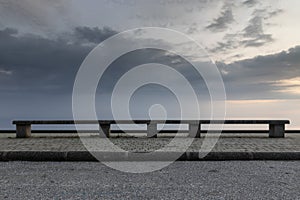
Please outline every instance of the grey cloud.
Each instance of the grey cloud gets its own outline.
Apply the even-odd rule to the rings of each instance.
[[[260,15],[261,12],[265,12],[263,11],[255,11],[254,13],[254,17],[251,19],[250,20],[248,25],[243,31],[243,36],[245,39],[240,42],[245,45],[247,47],[251,46],[256,47],[261,46],[267,43],[274,41],[271,34],[265,34],[263,26],[263,16]]]
[[[253,17],[249,22],[249,24],[244,30],[244,36],[247,37],[257,37],[255,36],[263,34],[262,19],[262,17],[258,16]]]
[[[144,23],[148,21],[148,23],[154,22],[156,24],[177,23],[181,18],[185,18],[184,16],[193,12],[198,12],[209,7],[217,2],[216,0],[161,0],[153,2],[154,1],[147,1],[141,0],[133,3],[132,4],[127,1],[120,3],[129,7],[129,5],[134,9],[132,13],[134,17],[138,19],[143,21]],[[111,3],[119,3],[121,2],[108,1]]]
[[[227,34],[223,37],[223,41],[217,43],[216,47],[215,47],[209,50],[214,53],[217,52],[226,52],[234,49],[240,47],[259,47],[272,42],[274,41],[272,34],[269,34],[265,33],[264,28],[264,21],[270,18],[275,16],[283,11],[276,10],[268,13],[267,11],[263,9],[264,10],[255,10],[252,15],[253,15],[251,19],[249,20],[248,25],[240,32],[242,33],[232,34]]]
[[[280,80],[292,79],[300,76],[300,46],[295,46],[297,47],[292,48],[287,51],[283,51],[279,53],[274,54],[265,56],[260,56],[250,59],[238,61],[227,65],[223,63],[219,63],[218,65],[221,70],[227,72],[223,74],[223,75],[227,88],[229,88],[229,97],[235,99],[241,98],[250,99],[272,99],[299,98],[299,94],[293,94],[278,92],[278,89],[282,90],[289,89],[290,86],[284,86],[280,88],[275,83]]]
[[[18,34],[18,30],[16,29],[10,28],[6,28],[2,30],[0,30],[0,36],[3,37],[7,36],[8,35],[14,35]]]
[[[0,69],[5,71],[5,73],[12,71],[10,78],[4,80],[0,78],[0,89],[3,93],[12,91],[26,93],[45,93],[49,94],[72,93],[72,88],[76,74],[83,60],[96,44],[92,45],[86,45],[86,41],[96,43],[98,43],[117,32],[109,28],[105,28],[101,29],[97,28],[77,27],[74,32],[66,35],[71,35],[70,39],[64,38],[50,39],[35,35],[19,35],[17,30],[11,29],[0,30],[0,52]],[[162,63],[168,65],[176,65],[180,68],[179,64],[183,65],[183,60],[179,61],[172,57],[165,56],[165,52],[148,50],[148,51],[135,52],[119,59],[118,62],[113,63],[108,75],[108,80],[105,89],[109,89],[112,84],[113,76],[117,75],[121,75],[132,67],[136,65],[147,63],[156,62]],[[184,66],[187,67],[189,65],[185,62]],[[76,36],[74,40],[74,35]]]
[[[2,69],[0,67],[0,76],[1,74],[4,75],[12,75],[13,71]]]
[[[93,47],[82,44],[84,43],[75,42],[75,43],[70,40],[60,38],[54,39],[45,38],[37,35],[19,35],[17,30],[8,28],[0,31],[0,69],[10,72],[10,71],[14,72],[10,76],[9,80],[5,79],[5,82],[0,78],[0,90],[3,91],[16,90],[20,89],[21,92],[36,91],[36,92],[49,93],[54,92],[58,93],[71,92],[74,78],[81,63],[87,54],[91,51]],[[108,36],[106,31],[103,31],[104,35],[103,36],[99,35],[99,38],[104,38]],[[91,38],[87,34],[86,39]]]
[[[300,77],[300,46],[297,46],[286,51],[270,55],[256,57],[251,59],[243,60],[229,64],[218,63],[218,66],[222,74],[227,91],[227,95],[228,99],[286,99],[299,98],[300,94],[294,94],[287,92],[282,92],[282,90],[287,90],[292,86],[288,85],[278,86],[277,81],[282,80]],[[112,67],[118,67],[118,71],[112,68],[107,71],[108,74],[114,74],[114,76],[106,76],[106,79],[103,79],[104,84],[106,84],[105,88],[109,88],[110,92],[113,88],[112,80],[115,83],[123,74],[134,66],[145,63],[155,62],[171,66],[178,70],[182,74],[184,75],[200,94],[205,96],[207,89],[201,77],[197,76],[197,72],[193,70],[188,62],[181,58],[175,55],[164,54],[164,52],[151,50],[143,50],[145,51],[133,52],[119,59],[119,60],[112,64]],[[151,94],[152,90],[147,90],[147,94]]]
[[[101,42],[111,36],[117,34],[117,31],[115,31],[108,27],[103,27],[105,28],[100,29],[97,27],[92,28],[88,27],[76,27],[74,31],[74,34],[75,38],[82,42],[83,41],[84,43],[84,41],[97,44]]]
[[[300,45],[295,47],[288,50],[280,52],[280,53],[263,56],[259,56],[254,58],[240,61],[230,64],[233,74],[239,73],[240,75],[247,71],[246,75],[256,81],[261,77],[258,76],[263,75],[265,78],[260,80],[269,81],[279,79],[286,79],[295,77],[300,76],[300,67],[299,69],[300,61]],[[239,68],[242,70],[234,70]],[[240,76],[236,76],[237,79]]]
[[[246,0],[248,1],[244,1],[243,4],[248,6],[251,7],[252,7],[257,4],[257,1],[255,0]]]
[[[262,35],[257,35],[256,37],[252,39],[248,39],[241,41],[241,45],[242,44],[246,47],[259,47],[265,45],[267,43],[274,41],[274,39],[273,39],[271,34],[260,34]]]
[[[209,25],[206,28],[210,30],[210,31],[217,32],[223,31],[227,29],[229,24],[231,24],[234,20],[234,19],[231,7],[227,5],[225,5],[219,17],[213,20],[213,22]]]
[[[70,15],[70,1],[58,0],[38,0],[40,1],[32,0],[21,0],[23,1],[15,0],[0,0],[0,22],[1,28],[5,27],[10,26],[18,27],[19,30],[23,32],[36,32],[40,33],[44,32],[53,31],[60,29],[64,27],[71,27],[73,24],[73,20]]]
[[[222,42],[218,42],[216,47],[215,47],[211,49],[209,49],[210,52],[215,53],[219,52],[223,52],[237,48],[239,45],[237,41],[236,42],[236,37],[238,37],[238,35],[227,34],[223,37],[223,41]]]
[[[62,94],[71,93],[73,85],[74,79],[81,63],[85,57],[93,48],[77,42],[73,43],[68,40],[56,39],[58,40],[49,39],[33,35],[27,35],[19,36],[16,30],[12,29],[0,30],[0,52],[0,74],[10,74],[4,79],[0,75],[0,89],[3,96],[7,92],[27,93]],[[275,94],[271,92],[276,88],[270,84],[272,81],[300,76],[300,47],[296,47],[284,52],[267,56],[262,56],[247,60],[244,60],[227,65],[223,64],[220,68],[223,72],[225,83],[229,89],[229,96],[236,98],[245,95],[255,99],[260,90],[262,95],[268,94],[273,98]],[[127,54],[113,63],[107,72],[107,76],[103,80],[106,89],[111,90],[114,84],[120,76],[133,67],[141,64],[155,62],[167,65],[173,66],[188,78],[192,82],[198,86],[203,85],[202,79],[194,74],[198,74],[190,68],[190,64],[177,56],[170,56],[161,51],[148,50],[144,50]],[[102,29],[93,28],[89,29],[85,28],[82,30],[88,30],[86,35],[82,31],[81,40],[98,41],[91,32],[95,29],[95,33],[104,33],[100,38],[104,39],[108,36],[107,32]],[[116,31],[110,31],[113,35]]]

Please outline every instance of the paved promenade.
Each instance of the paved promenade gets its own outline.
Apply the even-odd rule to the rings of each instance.
[[[112,169],[100,163],[92,162],[0,162],[0,189],[1,187],[0,199],[15,199],[13,200],[36,199],[50,200],[57,199],[71,200],[82,199],[130,199],[141,199],[145,200],[162,199],[190,199],[213,200],[232,200],[236,199],[251,200],[255,199],[260,200],[299,200],[300,194],[299,186],[300,184],[300,161],[208,161],[206,162],[175,162],[167,167],[160,170],[148,173],[138,174],[127,173]],[[148,161],[147,165],[153,164]]]
[[[186,151],[181,145],[191,139],[183,137],[177,140],[172,146],[166,147],[173,138],[111,138],[110,141],[121,149],[131,152],[137,152],[141,154],[158,150],[159,155],[154,159],[161,160],[168,159],[173,153],[178,152],[184,153],[179,160],[300,160],[300,134],[287,134],[285,138],[278,138],[274,139],[270,138],[265,134],[252,134],[230,135],[226,134],[220,138],[210,153],[204,158],[199,158],[199,151],[204,139],[195,139]],[[0,134],[0,160],[18,160],[41,161],[93,161],[95,159],[87,150],[80,139],[73,134],[64,135],[60,134],[47,135],[43,134],[35,134],[32,138],[22,139],[16,139],[14,134]],[[114,158],[114,154],[118,154],[118,159],[125,160],[137,159],[134,157],[128,157],[128,153],[120,151],[113,152],[108,148],[107,141],[94,135],[85,137],[85,141],[89,143],[90,147],[97,146],[96,150],[103,154],[103,158],[107,159]],[[165,146],[165,153],[159,150]]]

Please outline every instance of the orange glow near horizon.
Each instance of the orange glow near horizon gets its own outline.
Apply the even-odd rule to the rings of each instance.
[[[282,87],[284,89],[278,90],[279,92],[295,94],[300,94],[300,77],[296,77],[296,78],[289,79],[285,79],[277,81],[274,84],[274,86]]]

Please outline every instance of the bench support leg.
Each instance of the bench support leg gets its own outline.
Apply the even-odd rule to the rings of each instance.
[[[19,138],[27,138],[31,137],[31,125],[29,124],[27,125],[16,125],[16,137]]]
[[[157,124],[153,123],[149,123],[151,124],[147,124],[147,137],[152,138],[150,137],[154,138],[157,138],[157,132],[158,134],[157,128]]]
[[[103,138],[109,138],[110,136],[110,124],[101,124],[99,125],[99,129],[100,137]]]
[[[272,138],[284,138],[285,136],[285,124],[270,124],[269,127],[269,137]]]
[[[199,124],[195,123],[197,124],[189,124],[189,137],[196,138],[200,138],[201,136],[201,126],[200,122]]]

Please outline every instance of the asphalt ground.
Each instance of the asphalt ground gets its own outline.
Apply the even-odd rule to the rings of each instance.
[[[0,162],[0,199],[116,199],[230,199],[288,199],[295,200],[300,199],[300,161],[217,161],[211,162],[205,161],[199,162],[176,162],[167,167],[155,172],[140,174],[134,174],[118,171],[96,162]],[[151,165],[151,162],[146,162],[145,165]]]

